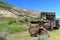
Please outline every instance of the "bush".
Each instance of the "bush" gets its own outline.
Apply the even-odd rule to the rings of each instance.
[[[29,18],[30,21],[34,21],[37,22],[41,20],[37,18],[36,18]]]
[[[9,24],[7,25],[10,25],[14,22],[11,21],[7,23]]]
[[[8,25],[10,25],[17,22],[16,20],[12,20],[8,22]]]
[[[26,23],[25,22],[23,19],[21,19],[19,20],[18,21],[18,22],[22,23]]]

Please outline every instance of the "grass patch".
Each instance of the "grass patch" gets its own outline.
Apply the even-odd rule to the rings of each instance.
[[[37,18],[36,18],[29,18],[30,21],[34,21],[37,22],[41,20]]]
[[[10,33],[20,32],[28,30],[26,29],[28,28],[22,25],[9,25],[8,28]]]
[[[10,9],[12,8],[12,6],[6,2],[2,1],[0,1],[0,6],[1,8]]]
[[[4,28],[8,28],[10,33],[20,32],[28,30],[27,29],[27,24],[24,23],[26,22],[22,19],[9,18],[7,18],[1,17],[0,20],[0,30],[1,32]]]
[[[24,31],[26,32],[16,33],[12,34],[6,38],[8,39],[6,40],[38,40],[38,38],[36,37],[31,37],[29,33],[30,32]],[[60,40],[60,29],[58,30],[56,30],[49,32],[50,36],[49,40]]]
[[[1,32],[4,28],[8,28],[9,32],[12,33],[25,31],[27,30],[27,25],[20,25],[14,24],[10,25],[6,24],[0,24],[0,30]]]

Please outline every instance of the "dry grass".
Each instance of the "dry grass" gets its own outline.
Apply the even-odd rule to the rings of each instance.
[[[57,30],[50,32],[51,38],[50,36],[50,40],[60,40],[60,29],[58,30]]]
[[[16,33],[12,34],[7,37],[7,40],[37,40],[37,38],[35,37],[30,37],[28,32],[24,32],[20,33]],[[50,40],[60,40],[60,29],[58,30],[57,30],[50,32]]]

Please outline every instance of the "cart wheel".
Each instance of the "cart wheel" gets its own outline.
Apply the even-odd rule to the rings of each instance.
[[[32,37],[36,37],[37,35],[37,33],[38,29],[34,27],[30,27],[29,30],[29,32]]]

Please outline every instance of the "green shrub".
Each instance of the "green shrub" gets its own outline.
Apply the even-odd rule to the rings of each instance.
[[[41,20],[37,18],[36,18],[29,18],[30,21],[34,21],[37,22]]]
[[[10,25],[17,22],[16,20],[12,20],[8,22],[8,25]]]
[[[23,19],[21,19],[19,20],[18,21],[18,22],[22,23],[26,23],[25,22]]]
[[[7,25],[10,25],[14,22],[11,21],[7,23],[9,24]]]

